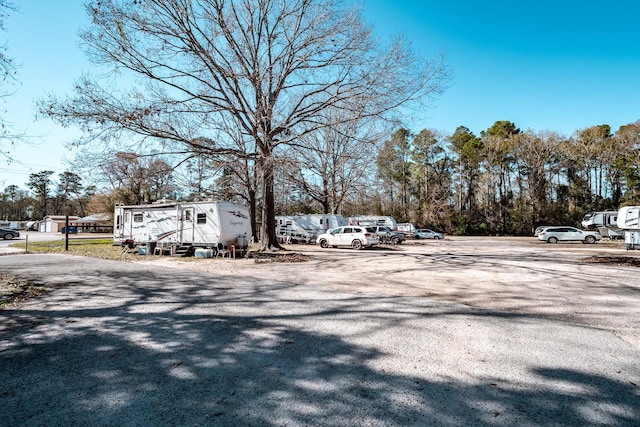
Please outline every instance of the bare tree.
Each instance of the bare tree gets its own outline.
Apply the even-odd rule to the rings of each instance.
[[[323,213],[339,214],[346,198],[355,196],[362,187],[373,180],[373,160],[378,149],[378,143],[382,137],[374,120],[364,120],[346,116],[352,112],[333,108],[322,112],[319,119],[326,122],[327,126],[305,136],[296,144],[291,144],[290,160],[283,165],[286,175],[307,195],[321,206]]]
[[[525,176],[526,188],[521,189],[521,198],[527,198],[531,208],[531,222],[530,227],[534,228],[542,222],[549,222],[550,207],[554,199],[551,189],[552,180],[559,172],[560,158],[564,139],[555,132],[539,132],[527,131],[514,136],[513,156],[520,172]]]
[[[163,198],[172,196],[176,190],[171,177],[171,167],[160,158],[139,156],[133,153],[120,152],[101,163],[100,172],[109,183],[114,192],[118,195],[116,202],[130,204],[151,203]]]
[[[13,92],[11,85],[16,82],[17,66],[13,59],[7,54],[8,50],[8,45],[4,44],[0,46],[0,100],[5,101]],[[5,157],[10,163],[12,159],[8,151],[4,149],[6,144],[14,144],[17,140],[21,140],[25,137],[24,133],[16,130],[13,125],[0,115],[0,149],[0,156]],[[5,30],[4,22],[10,13],[16,11],[16,7],[12,2],[5,0],[0,0],[0,32]]]
[[[236,154],[241,157],[255,154],[262,188],[262,210],[261,249],[279,248],[275,231],[273,174],[279,148],[324,125],[316,120],[320,112],[335,107],[357,111],[364,117],[388,116],[398,107],[414,101],[425,100],[444,89],[447,75],[441,62],[429,63],[414,56],[400,38],[385,50],[379,49],[356,9],[340,9],[334,0],[102,0],[89,2],[87,8],[93,24],[81,35],[90,56],[98,64],[111,67],[116,72],[131,72],[139,78],[138,89],[123,91],[101,86],[98,78],[84,77],[77,84],[74,97],[60,100],[52,96],[40,103],[40,110],[63,124],[78,123],[88,132],[85,141],[97,138],[104,140],[118,136],[123,130],[160,141],[168,148],[177,143],[185,153]],[[231,121],[238,123],[242,132],[255,141],[256,153],[246,153],[231,140],[209,140],[211,144],[199,144],[197,137],[210,134]]]

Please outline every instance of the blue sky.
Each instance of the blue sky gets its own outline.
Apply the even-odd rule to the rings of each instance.
[[[363,14],[383,43],[395,34],[404,34],[418,54],[428,57],[444,54],[452,71],[451,86],[436,102],[431,110],[415,116],[407,125],[413,132],[430,127],[450,134],[461,124],[477,134],[499,120],[510,120],[521,129],[550,130],[569,136],[579,129],[600,124],[609,124],[615,132],[619,126],[640,120],[640,36],[637,29],[637,18],[640,14],[640,2],[635,0],[597,1],[498,1],[480,2],[472,0],[365,0]],[[77,136],[77,131],[61,128],[46,119],[34,121],[33,100],[47,93],[65,94],[71,92],[75,80],[91,67],[79,48],[78,30],[87,22],[81,0],[52,1],[48,0],[18,0],[20,11],[9,18],[0,40],[6,40],[10,54],[20,65],[17,92],[5,102],[5,118],[31,135],[32,144],[15,147],[10,153],[17,161],[8,165],[0,159],[0,189],[12,183],[25,189],[29,174],[47,169],[59,173],[67,169],[64,161],[75,156],[62,145]]]

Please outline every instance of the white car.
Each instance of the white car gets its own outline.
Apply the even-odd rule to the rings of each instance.
[[[547,228],[551,227],[553,226],[547,225],[541,225],[543,226],[538,226],[534,231],[534,236],[537,237],[540,233],[542,231]]]
[[[323,248],[343,246],[349,246],[355,249],[361,249],[365,247],[371,247],[379,243],[379,240],[374,229],[371,227],[357,226],[344,226],[331,229],[317,237],[316,242]]]
[[[602,239],[602,237],[600,233],[596,231],[581,230],[574,227],[566,226],[556,226],[543,229],[538,235],[539,240],[549,243],[556,243],[559,241],[580,241],[584,243],[591,244]]]
[[[419,229],[415,231],[413,235],[414,239],[442,239],[444,238],[444,234],[439,232],[436,232],[432,230],[428,229]]]

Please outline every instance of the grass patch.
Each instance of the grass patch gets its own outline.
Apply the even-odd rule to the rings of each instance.
[[[127,254],[121,255],[121,246],[113,246],[113,239],[109,238],[104,238],[100,239],[69,239],[68,244],[68,252],[65,248],[65,239],[49,241],[44,241],[28,242],[28,253],[58,253],[85,256],[97,258],[121,260],[132,259],[137,256],[134,254]],[[25,250],[25,243],[17,243],[10,246]]]

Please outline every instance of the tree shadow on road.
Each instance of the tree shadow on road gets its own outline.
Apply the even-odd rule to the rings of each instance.
[[[381,326],[395,327],[399,323],[461,315],[455,310],[437,310],[428,305],[407,306],[406,300],[318,291],[311,300],[295,292],[297,286],[236,278],[181,272],[138,270],[132,266],[125,271],[100,269],[20,310],[4,312],[2,318],[17,317],[23,323],[0,334],[0,398],[1,425],[221,425],[266,426],[299,425],[394,425],[411,426],[438,425],[636,425],[640,415],[639,395],[635,384],[575,369],[556,369],[539,366],[530,371],[536,383],[516,382],[478,375],[464,382],[443,371],[439,376],[410,373],[385,364],[388,356],[374,345],[359,344],[353,336],[373,333]],[[371,321],[355,334],[326,327],[330,323]],[[382,299],[391,308],[386,314],[372,307]],[[483,317],[502,317],[502,313],[482,312]],[[99,278],[100,282],[88,288],[86,284]]]

